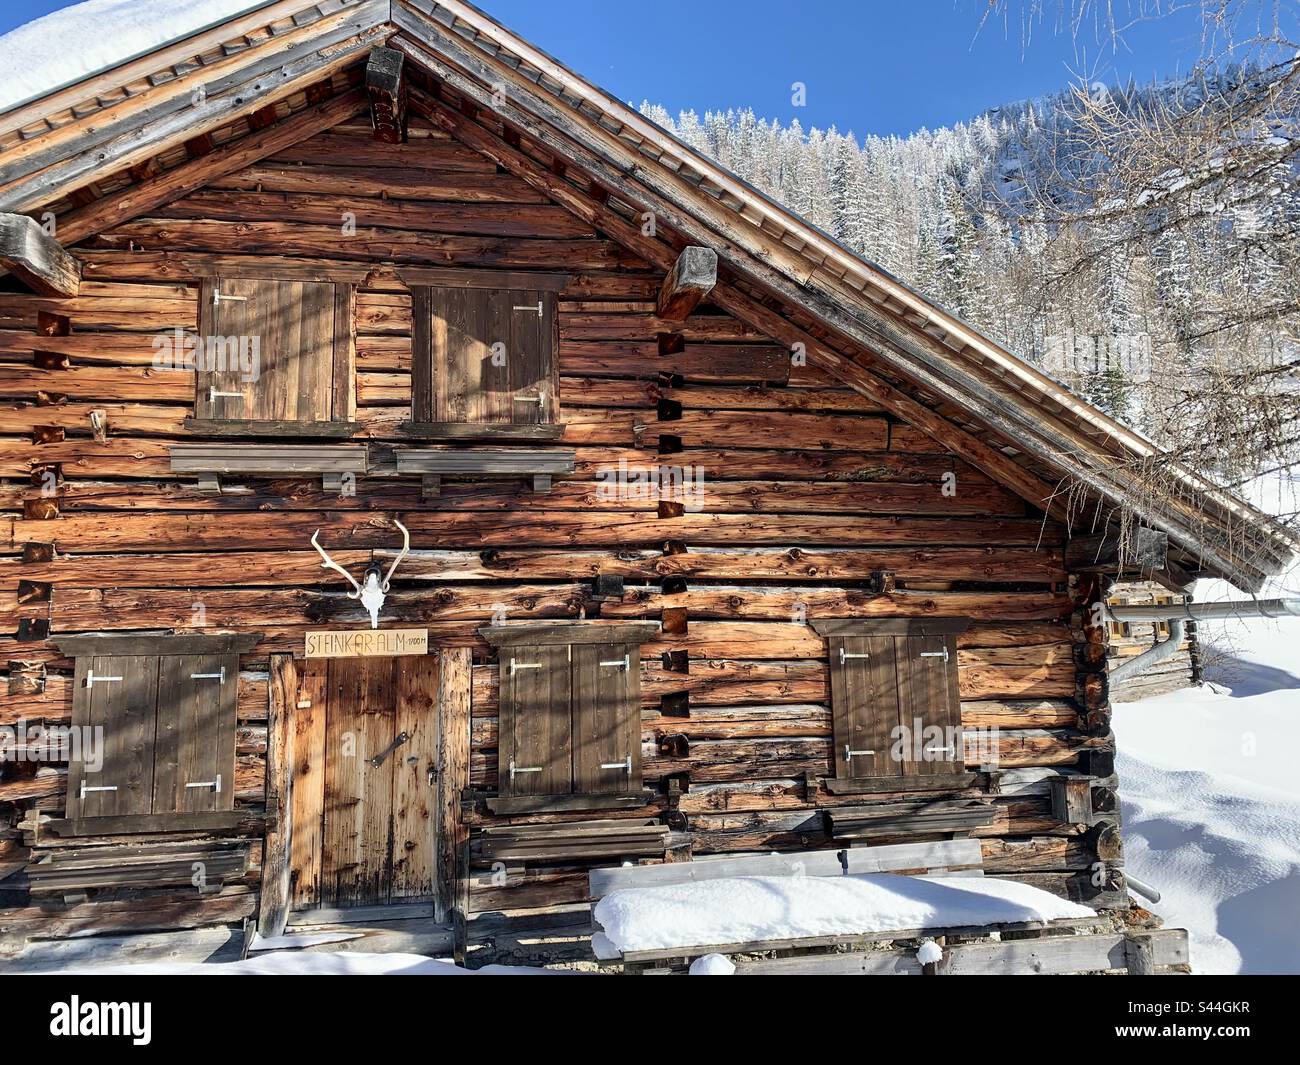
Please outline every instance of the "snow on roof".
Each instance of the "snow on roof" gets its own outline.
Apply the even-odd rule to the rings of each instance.
[[[1091,917],[1095,911],[1024,883],[985,877],[918,877],[888,874],[858,876],[729,878],[614,891],[600,900],[593,915],[605,933],[592,943],[599,957],[617,951],[628,952],[891,931],[992,925]]]
[[[165,44],[191,35],[238,14],[268,5],[268,0],[88,0],[48,14],[0,36],[0,68],[6,72],[0,83],[0,112],[77,82],[89,76],[146,54]]]

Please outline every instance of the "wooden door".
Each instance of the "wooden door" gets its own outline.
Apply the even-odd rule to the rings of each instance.
[[[295,764],[293,850],[296,879],[293,896],[300,905],[355,906],[431,898],[434,892],[436,841],[434,837],[434,817],[438,663],[437,655],[405,658],[338,659],[303,663],[299,701],[313,704],[296,731],[301,753]],[[308,852],[319,840],[319,865]]]

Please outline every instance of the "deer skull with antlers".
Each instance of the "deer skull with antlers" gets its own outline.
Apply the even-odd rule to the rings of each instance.
[[[410,544],[409,532],[401,522],[394,519],[394,523],[404,536],[404,546],[385,574],[379,562],[373,562],[367,567],[361,584],[341,566],[332,560],[318,542],[319,529],[312,535],[311,542],[323,559],[322,568],[332,569],[346,578],[354,589],[346,594],[351,599],[358,599],[370,615],[373,630],[379,628],[379,615],[390,587],[390,582],[395,570],[408,553]]]

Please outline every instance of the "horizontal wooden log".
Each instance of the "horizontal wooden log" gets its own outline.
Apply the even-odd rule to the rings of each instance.
[[[534,514],[404,513],[398,516],[410,530],[413,548],[508,548],[516,545],[523,531],[536,546],[584,546],[612,545],[647,548],[673,539],[701,545],[734,543],[834,545],[893,544],[936,546],[978,542],[1026,546],[1052,537],[1036,520],[955,518],[951,519],[687,514],[674,519],[652,520],[641,514],[606,514],[558,513],[541,518]],[[169,513],[153,515],[83,513],[49,522],[14,521],[9,543],[54,542],[64,551],[128,551],[245,549],[250,542],[266,548],[302,548],[317,527],[329,532],[331,543],[347,548],[390,547],[392,531],[388,520],[341,514],[320,515],[233,513],[214,523],[206,515]]]
[[[81,265],[75,256],[69,253],[33,219],[21,214],[0,213],[0,266],[9,269],[18,280],[39,292],[56,296],[74,296],[77,292],[81,277]]]

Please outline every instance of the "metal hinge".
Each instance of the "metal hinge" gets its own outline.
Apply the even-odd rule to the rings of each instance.
[[[541,767],[518,767],[515,762],[511,760],[508,767],[509,775],[512,780],[519,774],[530,773],[539,773],[543,771]]]
[[[88,786],[83,779],[80,785],[79,797],[84,799],[88,793],[99,792],[115,792],[119,788],[116,786]]]
[[[540,318],[544,313],[544,303],[540,298],[536,305],[514,305],[513,310],[520,311],[535,312]]]
[[[248,297],[239,295],[227,295],[214,288],[213,297],[213,304],[215,308],[223,301],[233,301],[242,302],[247,301]]]
[[[850,746],[846,744],[844,749],[846,762],[851,762],[854,757],[859,757],[872,756],[876,753],[873,749],[857,750],[853,750]]]
[[[540,663],[531,663],[519,662],[513,656],[510,660],[509,674],[512,676],[517,672],[521,670],[540,669],[544,666]]]
[[[601,763],[599,768],[609,770],[622,770],[630,776],[632,771],[632,761],[630,753],[624,761],[616,763]]]
[[[215,679],[224,685],[226,678],[226,669],[223,665],[218,673],[192,673],[189,679],[196,680]]]
[[[209,398],[210,402],[220,398],[245,398],[246,393],[241,391],[235,392],[218,390],[215,386],[209,386]]]
[[[625,671],[630,671],[630,654],[625,654],[620,660],[600,661],[599,666],[603,668],[619,668]]]
[[[88,669],[86,676],[86,688],[92,688],[97,683],[120,682],[123,680],[123,676],[97,676],[92,669]]]
[[[517,396],[513,398],[513,403],[533,403],[540,407],[544,405],[545,401],[545,391],[541,390],[536,396]]]
[[[221,790],[221,783],[222,779],[219,773],[213,781],[188,783],[184,786],[188,789],[193,788],[210,788],[215,794],[220,794]]]
[[[847,660],[856,659],[864,660],[871,658],[869,653],[848,653],[842,645],[839,651],[839,661],[842,666]]]
[[[392,753],[409,739],[409,735],[405,730],[397,735],[391,743],[381,752],[369,759],[369,763],[375,768],[379,768],[391,753]]]
[[[946,664],[949,662],[949,652],[947,647],[945,646],[942,651],[926,652],[921,652],[919,656],[923,658],[927,657],[942,658]]]

